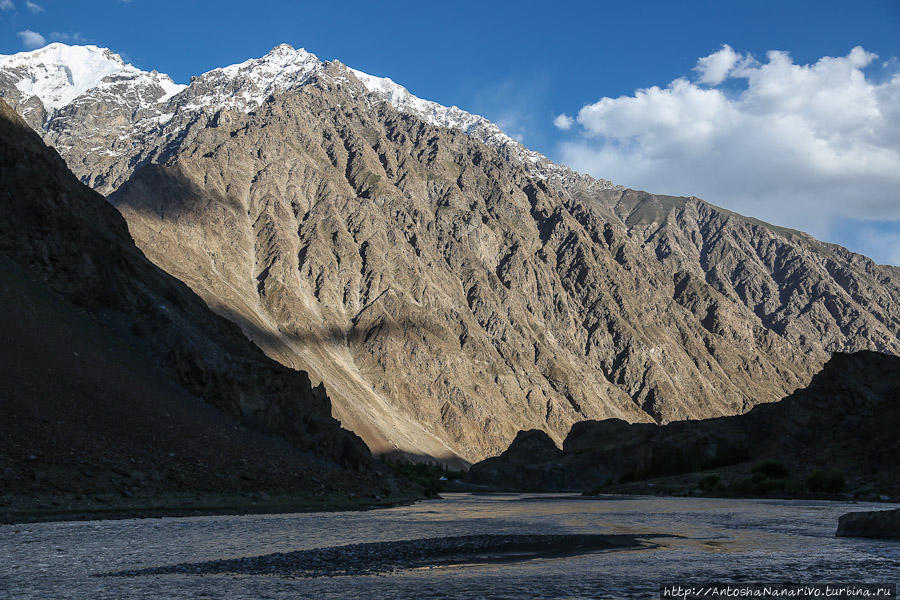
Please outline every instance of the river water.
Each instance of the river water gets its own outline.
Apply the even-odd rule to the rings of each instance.
[[[448,494],[446,499],[379,511],[148,519],[0,526],[0,598],[81,599],[155,598],[290,599],[490,598],[531,599],[656,598],[662,582],[697,584],[713,582],[900,583],[900,542],[834,538],[837,519],[844,512],[895,508],[899,505],[832,502],[721,499],[651,498],[582,499],[563,495],[545,496]],[[512,534],[587,533],[647,535],[652,544],[649,548],[510,562],[408,570],[393,574],[293,579],[264,575],[168,575],[129,577],[94,577],[99,573],[367,542],[476,534]]]

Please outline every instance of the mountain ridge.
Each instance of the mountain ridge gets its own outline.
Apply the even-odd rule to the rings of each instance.
[[[19,73],[11,73],[5,62],[27,63],[29,58],[39,66],[48,69],[40,60],[52,48],[51,58],[86,50],[90,56],[102,56],[117,66],[110,74],[121,80],[119,94],[142,96],[143,102],[122,103],[133,115],[123,112],[123,117],[132,119],[128,127],[174,141],[184,134],[185,123],[169,124],[175,114],[232,109],[242,111],[254,110],[269,95],[302,86],[314,75],[330,71],[336,80],[357,77],[374,99],[389,103],[400,111],[417,116],[433,125],[459,130],[506,154],[511,159],[531,167],[539,176],[579,182],[588,187],[617,187],[609,182],[588,177],[550,161],[542,155],[526,148],[484,117],[469,113],[455,106],[448,107],[414,96],[405,88],[387,78],[376,77],[345,66],[338,61],[323,61],[310,52],[281,43],[262,57],[211,70],[192,78],[189,85],[175,84],[167,75],[140,70],[126,63],[111,50],[94,46],[71,46],[57,42],[38,50],[0,57],[0,85],[6,98],[15,108],[21,103],[32,102],[19,111],[34,129],[45,131],[45,136],[63,151],[72,150],[76,142],[87,138],[88,132],[82,129],[72,134],[65,131],[66,126],[78,128],[78,120],[67,117],[79,100],[86,103],[95,102],[93,92],[102,85],[115,83],[96,77],[93,85],[72,93],[69,102],[57,106],[56,102],[35,108],[34,98],[41,102],[41,94],[29,97],[20,88],[23,79],[13,82]],[[85,180],[87,172],[96,169],[87,155],[78,157],[89,164],[74,170],[84,181],[107,195],[125,180],[121,177]],[[123,156],[128,150],[113,148],[106,151]],[[56,62],[72,62],[70,58]],[[159,86],[159,80],[169,85]],[[86,118],[81,123],[91,124]]]
[[[634,191],[523,159],[505,143],[486,145],[463,129],[442,127],[394,107],[385,95],[410,103],[402,91],[375,77],[380,96],[339,62],[310,62],[316,73],[302,72],[303,85],[277,90],[252,109],[172,113],[168,135],[122,126],[126,155],[106,158],[60,150],[84,181],[101,190],[121,181],[109,199],[124,214],[139,245],[153,261],[191,286],[213,309],[238,323],[268,354],[325,382],[340,421],[361,435],[373,450],[469,461],[497,453],[518,429],[543,428],[559,442],[575,421],[611,417],[660,422],[744,412],[757,403],[777,400],[809,382],[833,351],[869,349],[900,353],[900,290],[896,270],[802,234],[731,213],[696,198],[676,198]],[[244,93],[246,86],[213,70],[176,96],[184,105],[210,94]],[[115,149],[117,142],[97,127],[101,142]],[[275,54],[307,58],[286,46]],[[96,118],[88,102],[78,119]],[[68,139],[88,134],[73,129]],[[45,140],[61,133],[44,130]]]

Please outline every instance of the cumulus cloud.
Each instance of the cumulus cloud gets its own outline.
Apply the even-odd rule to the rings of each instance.
[[[0,0],[0,11],[8,11],[15,10],[15,4],[10,0]]]
[[[633,95],[603,99],[583,107],[577,115],[580,137],[563,142],[560,152],[567,165],[619,183],[661,193],[698,196],[734,210],[827,237],[841,219],[900,220],[900,74],[882,71],[867,76],[877,56],[858,46],[842,57],[823,57],[812,64],[796,64],[787,52],[770,51],[763,62],[724,46],[718,51],[697,61],[696,80],[681,77],[664,86],[636,90]]]
[[[46,45],[46,38],[39,33],[27,29],[17,33],[26,49],[32,49],[39,48]]]
[[[560,129],[564,130],[568,130],[572,127],[575,119],[564,113],[557,116],[553,121],[555,126]]]
[[[29,0],[26,0],[26,7],[33,13],[39,13],[44,11],[43,7]]]
[[[756,64],[755,60],[749,55],[742,55],[733,50],[728,44],[724,44],[719,51],[699,59],[694,69],[698,74],[698,79],[700,83],[712,86],[720,85],[730,74],[738,74],[743,70]]]
[[[700,82],[711,85],[717,85],[721,83],[740,58],[740,55],[733,50],[729,45],[724,44],[720,50],[705,57],[700,58],[694,70],[698,72]]]

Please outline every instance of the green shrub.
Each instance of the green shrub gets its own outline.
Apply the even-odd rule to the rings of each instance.
[[[845,478],[843,472],[836,470],[816,470],[806,477],[805,483],[806,489],[812,492],[836,494],[843,491],[845,487]]]
[[[733,482],[729,489],[734,493],[740,495],[745,495],[754,493],[756,487],[756,483],[751,478],[747,477]]]
[[[624,484],[629,483],[638,479],[638,471],[632,471],[627,473],[622,474],[619,478],[619,484]]]
[[[427,496],[436,496],[443,488],[444,482],[441,477],[451,480],[459,478],[464,474],[460,471],[453,471],[436,462],[425,462],[395,461],[385,458],[384,463],[399,476],[408,480],[421,487]]]
[[[757,490],[761,493],[770,493],[778,491],[783,491],[789,488],[790,482],[785,479],[774,479],[766,478],[757,484]]]
[[[739,463],[749,458],[749,451],[744,445],[731,442],[717,437],[699,440],[691,446],[657,448],[648,464],[629,472],[623,474],[619,479],[619,483],[623,483],[653,478],[710,470]],[[710,447],[714,447],[713,452],[709,453]]]
[[[772,479],[782,479],[788,477],[789,473],[789,469],[780,461],[770,459],[759,462],[752,469],[752,473],[761,473],[764,477]]]
[[[704,492],[708,493],[713,491],[719,484],[720,480],[720,476],[715,474],[711,474],[704,477],[699,481],[699,486]]]
[[[754,472],[751,476],[733,482],[726,490],[734,494],[743,496],[752,495],[762,495],[789,490],[796,491],[796,487],[789,479],[781,478],[770,478],[759,472]]]

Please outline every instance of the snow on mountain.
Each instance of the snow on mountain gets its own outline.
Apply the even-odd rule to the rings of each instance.
[[[262,57],[210,71],[192,80],[190,99],[181,104],[180,109],[220,108],[225,107],[241,110],[252,110],[273,94],[302,86],[325,70],[326,62],[304,49],[295,49],[287,44],[281,44]],[[455,129],[480,138],[493,138],[504,143],[516,141],[503,133],[501,129],[483,117],[469,113],[457,107],[448,107],[412,95],[407,89],[388,78],[378,77],[341,65],[358,79],[377,99],[388,102],[401,112],[414,115],[435,126]]]
[[[371,93],[395,107],[398,111],[418,116],[433,125],[460,130],[468,134],[474,131],[478,127],[486,124],[492,125],[500,132],[499,128],[483,117],[466,112],[455,106],[447,107],[432,101],[425,100],[412,95],[407,89],[388,78],[376,77],[355,69],[350,70],[365,86]]]
[[[566,167],[553,163],[541,154],[529,149],[503,132],[500,127],[482,116],[473,114],[454,106],[449,107],[414,96],[407,89],[388,78],[376,77],[355,69],[349,69],[375,97],[390,103],[398,111],[415,116],[435,126],[457,130],[499,151],[508,158],[520,162],[541,178],[554,177],[570,183],[576,179],[591,187],[616,187],[609,182],[604,180],[596,180],[579,174]]]
[[[435,126],[455,129],[486,142],[491,141],[496,145],[519,144],[515,140],[504,133],[498,126],[481,116],[469,113],[455,106],[449,107],[414,96],[404,87],[387,78],[377,77],[351,68],[350,70],[373,95],[389,103],[400,112],[416,116]]]
[[[165,90],[167,96],[173,95],[185,87],[177,85],[167,76],[156,73],[146,73],[125,62],[121,57],[110,50],[92,45],[74,46],[61,43],[54,43],[37,50],[9,55],[0,55],[0,68],[16,79],[15,86],[24,99],[34,95],[41,101],[46,109],[53,110],[66,106],[82,94],[101,85],[105,79],[113,75],[123,75],[133,77],[144,76],[152,79]]]
[[[56,129],[67,128],[81,117],[75,107],[100,104],[113,107],[126,118],[115,127],[118,136],[127,135],[126,128],[131,127],[136,137],[151,135],[154,130],[168,139],[179,139],[181,130],[191,125],[192,114],[210,114],[223,108],[250,112],[273,94],[303,86],[326,71],[328,64],[306,50],[281,44],[262,57],[209,71],[191,79],[190,85],[180,85],[164,74],[143,71],[129,64],[111,50],[90,45],[78,47],[55,42],[38,50],[0,57],[0,93],[8,97],[13,84],[16,103],[23,104],[33,96],[39,99],[48,113],[42,117],[46,124],[53,123]],[[389,103],[400,112],[415,116],[435,126],[458,130],[495,149],[508,158],[522,164],[538,177],[562,179],[567,182],[578,180],[592,187],[611,187],[609,182],[591,179],[550,161],[542,155],[526,148],[484,117],[416,97],[404,87],[387,78],[378,77],[335,63],[331,63],[346,72],[346,77],[337,77],[345,83],[355,78],[362,84],[374,100]],[[63,145],[78,143],[74,135],[50,134],[50,141]],[[121,154],[121,150],[108,150],[111,155]]]
[[[261,58],[252,59],[236,64],[212,70],[192,79],[189,97],[179,107],[184,110],[230,108],[240,110],[251,110],[260,104],[268,97],[274,93],[301,86],[309,81],[312,76],[324,68],[324,63],[314,55],[302,49],[295,49],[286,44],[281,44]]]
[[[434,126],[457,130],[499,151],[508,158],[521,163],[536,175],[543,178],[552,177],[571,183],[576,180],[590,187],[599,188],[617,187],[605,180],[596,180],[577,173],[566,167],[553,163],[540,153],[530,150],[520,143],[503,132],[501,128],[484,117],[470,113],[455,106],[448,107],[432,101],[422,99],[412,94],[404,87],[387,78],[373,76],[358,70],[348,68],[371,94],[381,100],[389,103],[400,112],[416,116]]]
[[[178,111],[207,111],[225,108],[248,111],[260,105],[270,95],[304,85],[325,71],[327,63],[304,49],[295,49],[287,44],[281,44],[260,58],[213,70],[193,79],[187,91],[175,99]],[[610,182],[586,178],[565,167],[553,163],[539,153],[530,150],[503,132],[498,126],[482,116],[473,114],[454,106],[448,107],[413,95],[404,87],[387,78],[378,77],[335,63],[347,72],[347,79],[354,76],[376,100],[390,103],[397,111],[415,116],[435,126],[457,130],[499,151],[508,158],[520,162],[538,176],[562,178],[567,181],[581,179],[595,187],[611,187]]]

